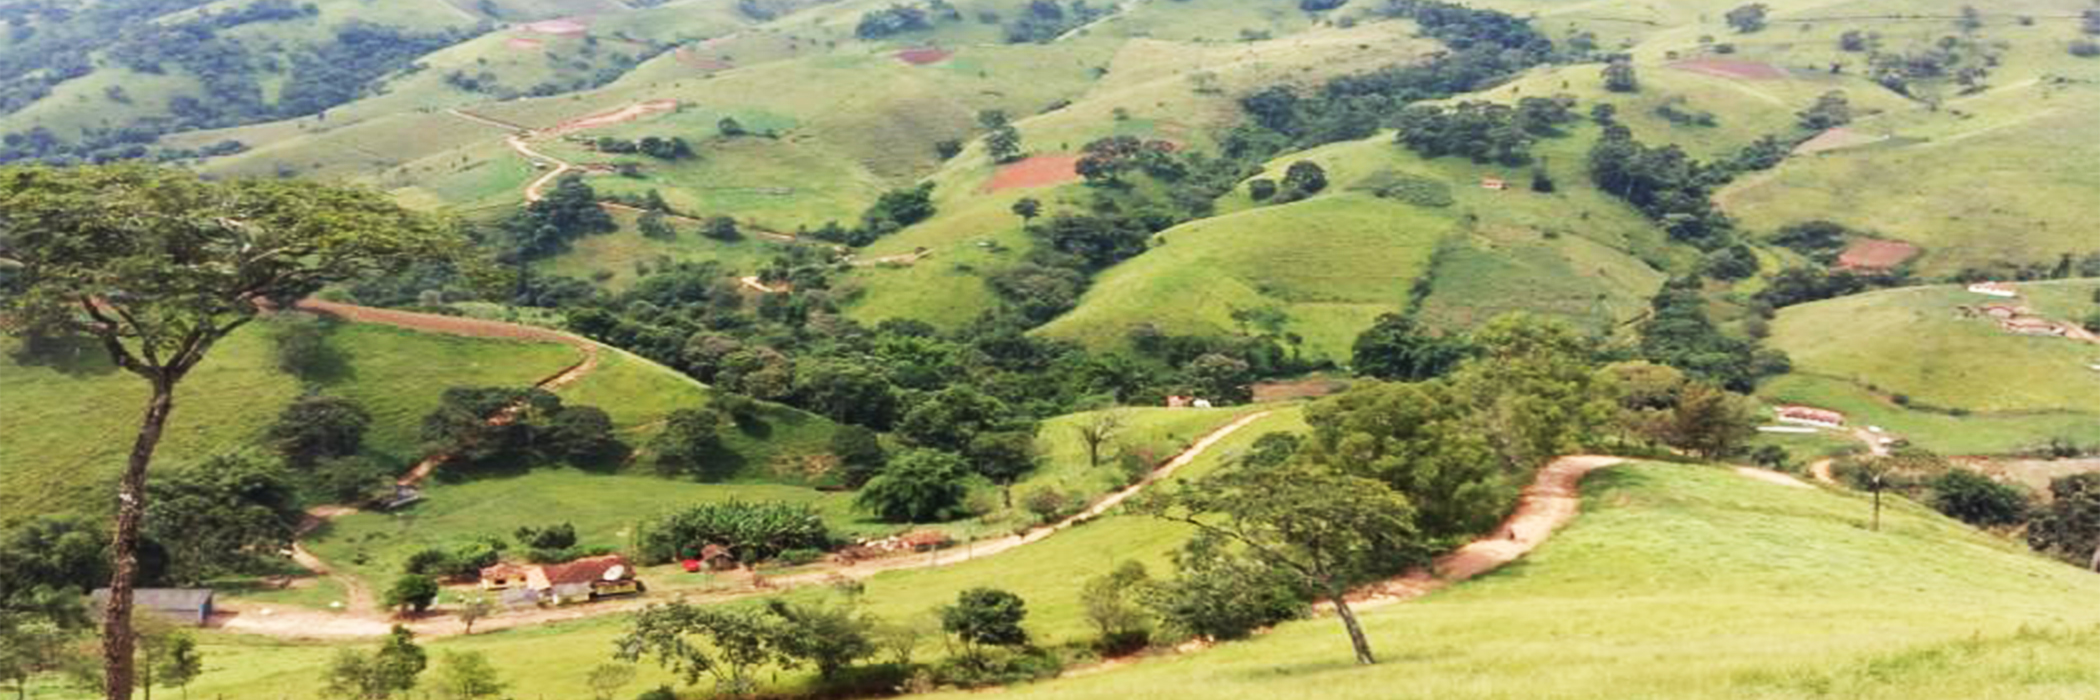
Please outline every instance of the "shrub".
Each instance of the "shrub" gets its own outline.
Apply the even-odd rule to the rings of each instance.
[[[1932,496],[1931,501],[1934,508],[1947,515],[1976,526],[1995,526],[2015,524],[2024,520],[2029,507],[2027,494],[2018,487],[1997,482],[1982,474],[1965,469],[1952,469],[1931,481]]]
[[[662,563],[678,559],[698,557],[706,545],[715,544],[727,547],[738,561],[750,563],[773,558],[793,549],[828,549],[831,543],[830,535],[821,517],[808,505],[780,503],[753,503],[733,500],[729,502],[702,504],[666,516],[645,530],[639,539],[639,555],[646,563]]]

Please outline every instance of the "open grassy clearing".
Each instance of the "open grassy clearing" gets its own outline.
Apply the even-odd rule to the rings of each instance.
[[[1950,285],[1885,290],[1783,308],[1772,326],[1771,345],[1788,353],[1799,372],[1843,379],[1931,406],[1985,412],[2068,410],[2100,415],[2100,375],[2086,366],[2100,361],[2100,346],[2058,337],[2016,335],[2001,329],[1995,320],[1981,314],[1962,314],[1960,307],[1976,308],[2001,301]],[[2026,284],[2022,287],[2061,289],[2088,295],[2100,285],[2092,280]]]
[[[1802,404],[1845,412],[1851,425],[1878,426],[1916,445],[1942,454],[1963,455],[2006,454],[2034,448],[2054,438],[2066,438],[2083,445],[2100,439],[2100,412],[2067,410],[1976,413],[1961,416],[1902,407],[1894,403],[1889,396],[1872,392],[1859,385],[1837,378],[1796,373],[1769,379],[1758,388],[1757,395],[1773,403]]]
[[[541,272],[594,281],[608,290],[622,291],[639,279],[642,267],[657,268],[665,261],[680,262],[712,261],[720,263],[729,272],[752,273],[766,263],[782,244],[748,235],[738,241],[726,242],[701,236],[696,224],[680,221],[667,221],[678,233],[674,239],[651,239],[640,234],[636,222],[640,215],[626,210],[612,210],[611,214],[620,227],[617,231],[585,236],[574,241],[569,251],[535,262]]]
[[[1149,323],[1170,334],[1222,334],[1235,329],[1232,311],[1275,308],[1290,317],[1286,329],[1304,336],[1308,355],[1345,359],[1350,342],[1380,314],[1401,310],[1416,279],[1426,273],[1433,250],[1452,225],[1443,217],[1365,194],[1343,193],[1201,220],[1163,231],[1154,237],[1154,249],[1102,273],[1077,308],[1039,329],[1046,336],[1074,340],[1097,347],[1121,346],[1132,328]]]
[[[2100,614],[2080,602],[2100,593],[2100,579],[1900,501],[1885,513],[1882,533],[1868,532],[1865,496],[1776,485],[1705,467],[1647,464],[1612,468],[1585,481],[1583,515],[1526,559],[1491,575],[1415,602],[1359,613],[1383,663],[1368,668],[1350,665],[1347,641],[1331,618],[1289,623],[1253,641],[1080,677],[1011,689],[1023,697],[1176,697],[1200,687],[1205,698],[1438,698],[1743,698],[2067,698],[2100,692],[2100,672],[2093,650]]]

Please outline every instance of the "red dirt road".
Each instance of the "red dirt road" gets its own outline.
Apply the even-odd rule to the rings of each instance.
[[[1018,162],[1000,166],[993,176],[983,187],[984,192],[996,192],[1007,189],[1040,187],[1070,182],[1079,179],[1076,166],[1079,156],[1067,154],[1048,154],[1029,157]]]
[[[953,51],[932,47],[921,47],[902,50],[894,54],[898,59],[908,64],[915,65],[924,65],[938,62],[946,59],[953,55]]]

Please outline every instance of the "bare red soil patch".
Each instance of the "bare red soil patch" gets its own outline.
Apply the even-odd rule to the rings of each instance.
[[[529,23],[523,27],[528,31],[547,35],[567,37],[582,37],[587,31],[587,26],[580,20],[573,18],[562,18]]]
[[[1885,269],[1893,267],[1917,255],[1920,250],[1915,246],[1906,242],[1875,239],[1861,239],[1854,242],[1840,254],[1839,263],[1841,267],[1851,269]]]
[[[1749,80],[1771,80],[1787,78],[1788,74],[1784,68],[1766,63],[1736,60],[1706,58],[1676,62],[1668,65],[1680,70],[1722,77]]]
[[[1335,393],[1347,388],[1348,382],[1334,379],[1319,378],[1298,380],[1257,383],[1252,388],[1254,402],[1258,403],[1320,397]]]
[[[507,38],[505,43],[506,47],[513,50],[525,51],[538,50],[543,46],[544,41],[537,39],[518,37]]]
[[[944,60],[953,55],[953,51],[932,47],[922,47],[902,50],[895,54],[897,58],[911,65],[922,65],[934,63]]]
[[[1065,183],[1079,178],[1076,167],[1079,156],[1066,154],[1051,154],[1034,156],[1000,167],[982,189],[987,192],[995,192],[1007,189],[1040,187]]]

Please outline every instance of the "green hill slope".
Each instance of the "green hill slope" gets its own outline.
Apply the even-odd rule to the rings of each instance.
[[[1526,559],[1502,571],[1418,601],[1360,613],[1381,665],[1352,667],[1347,640],[1331,618],[1286,624],[1252,641],[1011,690],[1018,697],[1409,698],[1978,698],[2068,698],[2100,693],[2100,667],[2092,662],[2100,614],[2084,603],[2100,593],[2100,577],[2037,556],[1906,503],[1885,514],[1881,533],[1865,530],[1868,505],[1863,496],[1771,484],[1721,470],[1677,465],[1636,465],[1610,469],[1586,480],[1583,516]]]

